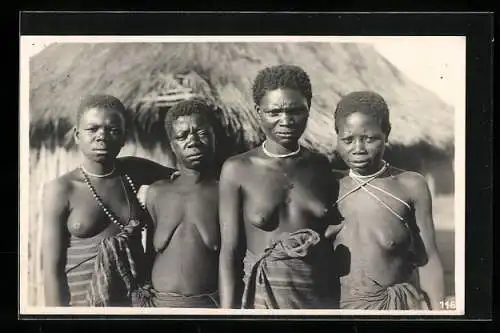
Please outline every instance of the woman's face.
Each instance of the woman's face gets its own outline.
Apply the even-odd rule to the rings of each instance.
[[[255,107],[259,113],[261,121],[261,125],[267,139],[275,142],[286,148],[294,149],[299,139],[303,133],[306,127],[309,114],[309,107],[306,97],[302,95],[299,91],[288,89],[277,89],[275,90],[267,91],[263,97],[260,104]]]
[[[116,158],[125,142],[125,120],[122,114],[115,110],[103,108],[91,108],[83,113],[75,129],[75,140],[84,156],[95,161],[110,161]]]
[[[215,136],[212,128],[209,123],[196,113],[188,116],[181,116],[175,119],[172,124],[171,136],[172,136],[171,142],[172,148],[178,160],[185,168],[197,170],[204,167],[209,167],[215,156]]]
[[[337,151],[348,167],[357,173],[363,175],[374,173],[379,169],[385,148],[385,144],[387,141],[387,137],[376,120],[374,118],[359,112],[355,112],[344,118],[339,119],[337,126],[338,130],[338,138]]]

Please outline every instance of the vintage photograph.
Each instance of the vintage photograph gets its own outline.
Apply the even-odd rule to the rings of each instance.
[[[21,181],[20,252],[20,314],[239,314],[281,314],[370,315],[377,314],[464,315],[465,189],[465,37],[451,36],[347,37],[239,36],[22,36],[20,55],[20,177]]]

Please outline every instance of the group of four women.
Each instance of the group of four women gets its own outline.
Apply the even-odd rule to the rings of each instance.
[[[165,119],[165,129],[177,162],[176,171],[137,157],[116,158],[125,142],[126,119],[124,106],[118,99],[107,95],[92,95],[83,100],[78,111],[74,135],[83,157],[79,167],[46,184],[44,191],[44,270],[46,302],[51,306],[129,306],[267,309],[439,309],[444,295],[443,271],[435,241],[431,197],[425,179],[417,173],[395,168],[384,161],[383,154],[391,129],[388,106],[380,95],[366,91],[354,92],[342,97],[335,110],[335,130],[338,138],[337,152],[349,169],[345,171],[333,171],[327,158],[300,145],[299,140],[306,128],[312,97],[311,81],[304,70],[294,65],[280,65],[262,69],[255,78],[252,90],[255,109],[266,139],[260,146],[227,159],[218,171],[216,154],[218,144],[215,133],[217,121],[208,105],[201,98],[183,101],[170,108]],[[142,185],[149,185],[143,204],[136,197]]]

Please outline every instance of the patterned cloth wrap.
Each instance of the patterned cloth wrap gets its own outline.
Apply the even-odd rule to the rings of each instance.
[[[417,288],[413,284],[406,282],[387,286],[383,286],[366,277],[362,283],[356,286],[352,285],[348,287],[344,286],[342,296],[340,302],[341,309],[381,310],[428,310],[429,308],[425,293]]]
[[[68,263],[66,271],[71,297],[71,306],[103,307],[116,306],[148,306],[150,295],[149,287],[145,283],[142,268],[137,264],[144,261],[142,249],[131,249],[129,242],[129,233],[124,231],[114,236],[80,240],[72,239],[72,246],[68,250]],[[80,256],[86,256],[86,258],[77,263],[74,261]]]
[[[318,277],[318,272],[325,271],[325,267],[318,267],[318,261],[311,257],[321,256],[321,252],[315,252],[314,250],[320,242],[320,235],[311,229],[301,229],[272,242],[261,256],[256,256],[248,250],[244,259],[244,268],[245,272],[244,281],[245,287],[242,302],[242,309],[286,309],[331,308],[334,302],[330,292],[322,281],[322,275]]]
[[[154,307],[179,308],[219,308],[219,297],[217,291],[209,294],[187,296],[175,293],[169,293],[152,290],[152,296],[150,299],[149,307]]]

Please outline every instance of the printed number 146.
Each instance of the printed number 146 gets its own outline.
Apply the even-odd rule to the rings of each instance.
[[[453,297],[446,297],[444,300],[440,301],[441,308],[447,310],[454,310],[456,309],[455,298]]]

